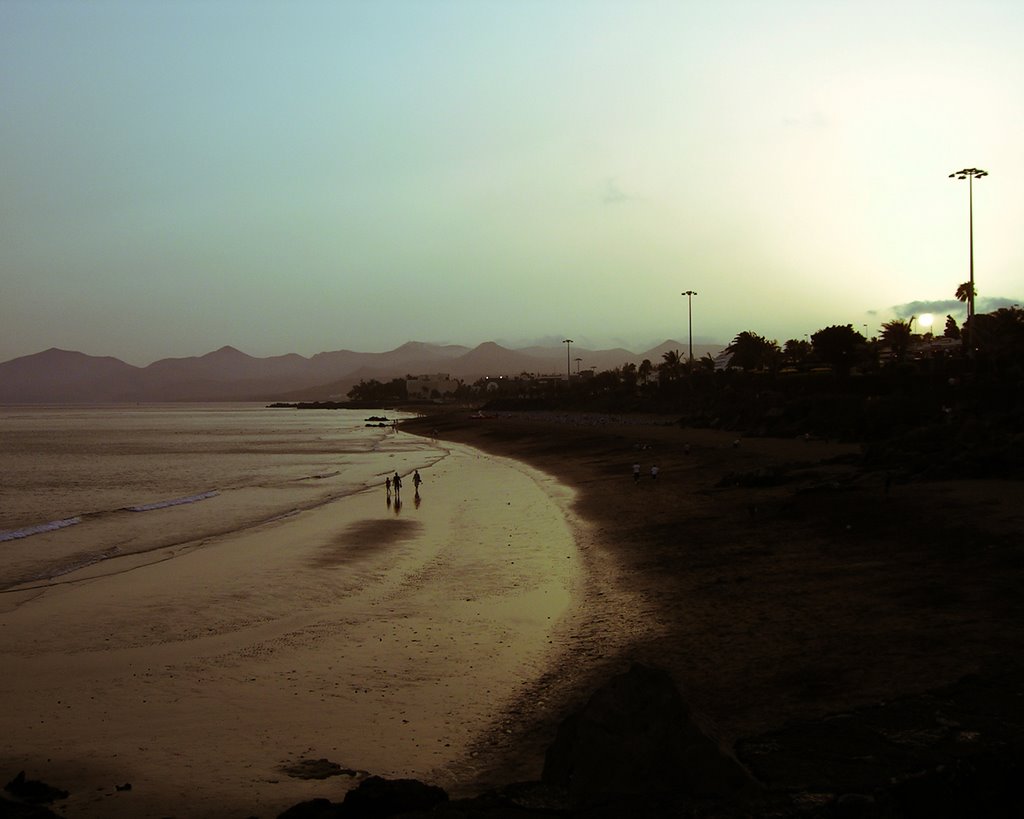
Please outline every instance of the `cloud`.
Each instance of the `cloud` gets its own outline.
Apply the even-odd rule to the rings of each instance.
[[[916,301],[884,308],[875,309],[868,311],[868,315],[875,317],[882,317],[893,315],[901,319],[908,319],[912,316],[919,316],[927,313],[942,315],[966,316],[967,305],[955,299]],[[975,308],[977,313],[987,313],[1021,304],[1019,300],[1002,297],[989,297],[977,296],[975,300]]]
[[[946,299],[944,300],[914,301],[888,308],[889,311],[895,313],[898,318],[906,319],[912,316],[919,316],[927,313],[943,315],[947,314],[966,313],[966,304],[954,299]],[[976,300],[976,307],[980,306]]]

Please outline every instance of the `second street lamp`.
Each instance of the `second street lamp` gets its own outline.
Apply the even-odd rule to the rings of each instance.
[[[697,295],[697,292],[692,290],[686,290],[681,295],[688,297],[688,320],[689,342],[689,360],[691,367],[693,360],[692,322],[692,296]]]
[[[571,345],[574,341],[571,339],[566,339],[562,342],[567,345],[567,382],[571,381],[571,360],[570,355]]]
[[[970,355],[974,355],[974,332],[975,294],[973,248],[973,179],[986,177],[989,172],[976,168],[966,168],[959,171],[949,174],[949,178],[955,178],[960,180],[967,179],[969,183],[969,250],[968,315],[968,343]]]

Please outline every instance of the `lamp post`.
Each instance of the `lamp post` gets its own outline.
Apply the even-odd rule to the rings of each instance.
[[[582,359],[583,358],[577,357],[574,359],[576,363],[576,370],[577,376],[579,376]]]
[[[567,382],[571,381],[571,360],[570,355],[571,345],[574,341],[571,339],[566,339],[562,342],[567,345]]]
[[[967,179],[969,183],[969,266],[968,319],[968,343],[970,355],[974,355],[974,331],[975,297],[974,274],[973,245],[973,179],[987,176],[989,172],[976,168],[966,168],[959,171],[949,174],[949,178],[955,178],[960,180]]]
[[[686,290],[681,295],[687,296],[688,302],[688,320],[689,342],[689,359],[691,366],[693,361],[692,321],[692,297],[698,293],[692,290]]]

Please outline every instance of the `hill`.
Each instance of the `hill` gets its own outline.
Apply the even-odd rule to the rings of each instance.
[[[55,348],[0,363],[0,404],[44,403],[49,404],[203,401],[324,400],[342,398],[359,380],[386,380],[418,374],[443,373],[468,382],[487,376],[512,376],[527,372],[537,374],[557,374],[591,368],[601,371],[648,359],[657,365],[665,351],[685,347],[669,339],[656,348],[636,354],[624,349],[592,350],[576,347],[532,347],[515,351],[489,341],[474,347],[409,342],[389,352],[371,353],[343,350],[319,353],[309,358],[294,353],[257,359],[229,345],[198,357],[162,359],[140,368],[111,357],[100,357]],[[694,348],[695,357],[720,351],[720,345],[699,345]]]

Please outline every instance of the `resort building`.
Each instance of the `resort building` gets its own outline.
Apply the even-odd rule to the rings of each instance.
[[[407,395],[409,399],[433,399],[446,397],[454,393],[460,384],[458,380],[452,379],[449,374],[431,374],[423,375],[409,376],[406,380]]]

